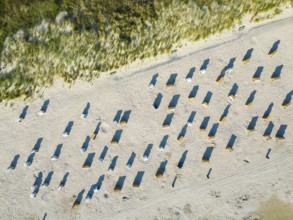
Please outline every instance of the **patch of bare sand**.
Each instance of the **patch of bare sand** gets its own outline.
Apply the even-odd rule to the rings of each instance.
[[[293,204],[291,203],[284,202],[283,200],[279,199],[277,195],[273,195],[270,199],[263,204],[261,206],[249,219],[250,220],[292,220],[293,214]]]

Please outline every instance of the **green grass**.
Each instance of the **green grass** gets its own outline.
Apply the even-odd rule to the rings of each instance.
[[[136,60],[159,55],[163,53],[167,53],[182,40],[196,41],[230,28],[247,13],[253,14],[252,21],[257,21],[268,17],[259,17],[262,12],[272,11],[274,15],[281,12],[278,7],[288,2],[293,4],[293,0],[220,0],[216,2],[212,0],[132,0],[125,1],[103,0],[0,0],[0,23],[0,101],[13,99],[21,96],[30,97],[44,87],[51,86],[56,78],[60,78],[69,83],[74,83],[78,78],[89,81],[99,76],[101,72],[111,71]],[[55,23],[55,17],[61,11],[67,11],[68,15],[59,23]]]

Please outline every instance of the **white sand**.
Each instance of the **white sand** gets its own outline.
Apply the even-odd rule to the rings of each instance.
[[[283,201],[293,203],[293,151],[292,124],[293,116],[292,105],[284,110],[281,105],[285,97],[293,88],[293,39],[293,17],[261,25],[247,27],[241,32],[231,32],[211,38],[205,42],[190,44],[171,56],[162,56],[149,63],[145,62],[139,66],[130,66],[118,71],[116,75],[102,77],[92,83],[78,82],[70,88],[58,80],[53,88],[46,89],[42,98],[28,103],[17,101],[12,108],[1,104],[0,109],[0,207],[1,219],[43,218],[50,219],[240,219],[251,216],[260,205],[276,193]],[[42,172],[42,184],[50,171],[54,171],[50,184],[39,191],[35,198],[30,199],[31,188],[38,173]],[[162,124],[167,114],[167,107],[172,97],[180,93],[179,103],[174,111],[174,117],[170,128],[163,129]],[[269,122],[261,118],[271,102],[275,103],[269,119],[274,123],[271,140],[267,140],[262,136]],[[213,124],[218,122],[223,111],[228,104],[232,104],[226,122],[220,124],[214,140],[208,140],[208,134]],[[112,122],[118,110],[132,110],[128,125],[113,124]],[[232,72],[225,75],[225,81],[218,85],[215,80],[232,57],[236,58]],[[87,204],[85,198],[92,185],[96,183],[101,175],[106,175],[101,188]],[[182,142],[178,142],[177,138],[192,111],[196,111],[195,120],[192,126],[187,128],[186,136]],[[86,138],[93,133],[99,121],[102,126],[96,139],[90,141],[87,151],[81,154],[80,150]],[[32,165],[28,167],[23,167],[38,138],[43,138],[39,151],[35,155]],[[285,140],[276,141],[274,137],[280,125],[287,125]],[[156,179],[155,174],[160,164],[164,160],[168,161],[163,179]],[[206,148],[211,146],[215,147],[209,163],[202,163],[202,157]],[[89,153],[96,153],[91,168],[83,170],[82,166]],[[124,129],[118,146],[110,143],[114,132],[119,129]],[[178,73],[175,87],[167,89],[165,85],[171,73]],[[114,187],[119,176],[127,176],[121,192],[114,192]],[[133,188],[132,183],[138,171],[145,171],[139,188]],[[279,80],[272,82],[270,77],[278,65],[284,65]],[[280,40],[278,53],[271,58],[266,55],[276,40]],[[245,130],[253,116],[258,116],[255,132],[250,133]],[[187,101],[189,93],[194,85],[200,85],[194,102]],[[251,62],[245,65],[240,62],[249,48],[253,48]],[[253,106],[246,108],[245,103],[252,90],[257,90]],[[77,209],[71,209],[77,194],[85,189],[81,203]],[[250,81],[258,66],[264,66],[259,82]],[[202,102],[208,90],[213,93],[208,109],[202,106]],[[232,152],[228,152],[225,148],[232,134],[237,136]],[[160,107],[155,111],[152,105],[158,93],[164,95]],[[228,94],[235,82],[239,87],[235,100],[229,99]],[[38,113],[45,99],[51,100],[46,113],[39,117]],[[15,170],[6,171],[13,158],[18,153],[20,157]],[[206,131],[200,132],[199,127],[205,116],[211,117]],[[188,150],[187,157],[182,169],[177,168],[178,161],[185,150]],[[51,159],[58,144],[63,144],[59,158],[53,162]],[[143,161],[143,154],[149,143],[154,145],[147,161]],[[206,73],[199,75],[199,69],[205,59],[210,59]],[[159,151],[159,145],[164,135],[170,135],[164,151]],[[26,117],[22,122],[16,122],[25,105],[29,105]],[[185,78],[191,67],[197,68],[191,82],[187,83]],[[62,135],[69,121],[73,121],[74,125],[68,137]],[[148,88],[152,75],[159,73],[157,83],[153,89]],[[130,170],[125,166],[132,152],[137,155]],[[60,191],[56,190],[66,172],[70,172],[65,185]],[[119,156],[113,172],[107,172],[113,156]],[[85,119],[79,118],[88,102],[90,102],[89,114]],[[99,157],[105,146],[109,147],[104,161],[99,164]],[[171,184],[177,174],[178,176],[174,189]],[[266,159],[267,150],[271,148],[270,159]],[[212,170],[209,179],[205,178],[210,167]]]

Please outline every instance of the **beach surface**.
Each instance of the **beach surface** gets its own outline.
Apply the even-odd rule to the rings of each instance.
[[[0,104],[0,219],[223,219],[262,219],[263,211],[257,212],[261,205],[272,198],[277,198],[292,209],[287,217],[292,219],[293,189],[293,116],[292,105],[282,107],[293,95],[293,17],[287,16],[264,23],[247,26],[242,31],[234,30],[197,43],[187,44],[174,53],[125,67],[111,75],[105,75],[90,83],[78,81],[70,87],[58,79],[52,88],[44,89],[40,97],[32,100]],[[38,187],[46,181],[49,185],[36,191],[35,198],[30,198],[36,178]],[[122,123],[113,123],[115,116],[121,110]],[[174,86],[165,86],[171,75],[176,78]],[[43,115],[38,114],[46,99],[48,105]],[[156,177],[158,168],[166,165],[162,176]],[[211,96],[207,106],[202,105],[207,94]],[[166,118],[171,119],[169,127],[162,128]],[[277,53],[270,58],[268,52],[277,48]],[[63,133],[69,124],[69,135],[63,138]],[[250,62],[242,64],[245,54],[250,58]],[[137,175],[143,178],[136,184],[132,186]],[[219,120],[228,107],[228,112],[224,120]],[[65,185],[59,192],[58,187],[62,179]],[[129,114],[124,125],[123,113]],[[154,88],[148,87],[154,77]],[[24,119],[17,121],[24,110]],[[27,161],[31,162],[30,167],[23,166]],[[90,167],[82,168],[86,160]],[[189,83],[186,79],[187,75],[192,76]],[[224,81],[217,82],[221,74]],[[76,200],[80,205],[72,208]],[[85,118],[80,117],[86,108]],[[190,119],[193,126],[186,126]],[[148,161],[142,158],[148,153]],[[93,194],[96,185],[100,189]],[[115,134],[121,132],[120,140]],[[6,170],[11,165],[16,169]],[[118,180],[118,191],[114,189]],[[157,110],[153,105],[159,95],[156,104]],[[203,75],[200,69],[207,69]],[[113,137],[118,143],[112,143]],[[55,155],[58,159],[50,160]],[[86,201],[87,194],[91,199]],[[177,140],[180,135],[184,138]]]

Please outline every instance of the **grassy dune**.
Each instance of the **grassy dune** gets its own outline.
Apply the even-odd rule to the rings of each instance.
[[[270,11],[274,14],[282,13],[278,7],[289,2],[293,6],[293,0],[220,0],[216,1],[212,0],[132,0],[125,1],[101,0],[17,0],[0,0],[0,49],[1,53],[0,62],[0,101],[13,99],[21,96],[30,97],[42,87],[52,85],[55,77],[63,78],[66,82],[72,83],[79,78],[89,81],[94,78],[98,77],[101,72],[109,71],[139,59],[158,55],[158,54],[170,52],[171,48],[182,40],[195,41],[232,27],[235,22],[240,21],[243,16],[248,13],[252,14],[252,21],[259,21],[266,18],[260,13]]]

